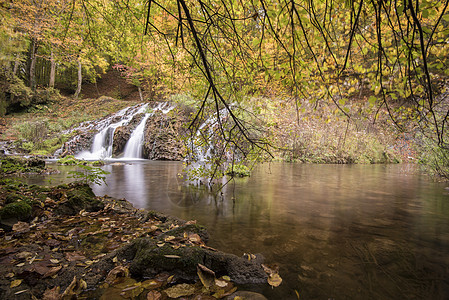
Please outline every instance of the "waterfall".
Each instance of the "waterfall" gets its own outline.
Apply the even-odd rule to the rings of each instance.
[[[160,111],[165,114],[174,108],[174,107],[165,102],[159,104],[148,113],[148,104],[140,105],[124,109],[113,115],[112,116],[94,123],[87,123],[81,125],[83,129],[90,130],[94,129],[98,130],[97,134],[94,137],[90,150],[84,150],[75,155],[75,158],[89,160],[98,160],[111,159],[113,151],[113,141],[116,128],[121,126],[125,126],[130,123],[135,115],[145,113],[145,114],[137,127],[132,132],[130,138],[126,144],[124,150],[123,159],[139,159],[143,157],[142,154],[146,122],[156,111]]]
[[[215,149],[214,144],[212,141],[212,137],[214,136],[214,130],[216,130],[216,126],[218,126],[219,122],[218,117],[222,122],[228,117],[228,113],[226,109],[222,109],[217,113],[215,113],[211,116],[203,123],[199,127],[195,137],[189,140],[189,144],[191,145],[193,152],[193,156],[191,159],[194,161],[206,161],[212,158]]]
[[[125,159],[134,158],[143,158],[142,154],[144,138],[146,121],[147,121],[149,117],[153,116],[155,111],[159,110],[165,114],[169,112],[174,106],[170,106],[166,107],[168,103],[160,103],[157,107],[153,109],[153,112],[145,114],[144,118],[142,120],[132,133],[130,138],[127,143],[125,147],[123,156]]]
[[[96,124],[96,128],[101,130],[94,136],[92,145],[90,151],[82,151],[74,156],[79,159],[92,160],[100,160],[112,158],[112,152],[113,140],[115,129],[119,127],[127,124],[131,121],[134,116],[138,114],[143,113],[147,110],[148,104],[142,105],[124,109],[120,111],[112,116],[101,121]],[[121,118],[120,121],[113,122],[118,118]],[[92,124],[90,124],[85,127],[92,127]]]
[[[127,143],[124,150],[124,158],[142,158],[142,152],[144,136],[144,133],[146,122],[151,115],[150,113],[147,113],[139,124],[132,133],[130,138]]]

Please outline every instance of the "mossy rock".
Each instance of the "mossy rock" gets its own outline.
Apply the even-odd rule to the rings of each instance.
[[[231,277],[232,281],[238,284],[257,283],[264,283],[267,279],[267,275],[263,270],[259,261],[252,261],[229,254],[218,251],[214,251],[198,246],[186,246],[174,249],[170,243],[166,243],[161,247],[158,245],[156,240],[149,238],[140,238],[133,241],[128,245],[119,250],[118,255],[119,259],[131,260],[132,262],[129,269],[132,275],[138,278],[150,277],[162,272],[167,272],[183,280],[195,280],[197,277],[197,268],[198,264],[202,264],[215,272],[217,277],[227,275]]]
[[[35,157],[27,159],[19,157],[5,157],[0,160],[0,173],[10,174],[25,173],[40,173],[45,170],[45,161],[41,159]]]
[[[77,185],[66,192],[67,201],[63,203],[56,208],[56,212],[60,214],[67,215],[72,215],[76,214],[83,209],[90,212],[97,211],[103,209],[104,205],[101,201],[97,199],[91,188],[87,185]]]
[[[22,200],[23,197],[24,196],[16,192],[9,192],[5,197],[5,204],[8,204],[16,202]]]
[[[23,201],[19,201],[11,203],[10,203],[3,207],[0,211],[0,218],[3,220],[14,218],[16,218],[19,220],[26,220],[30,218],[31,216],[32,211],[32,207],[27,202]]]
[[[68,155],[58,160],[58,164],[63,165],[75,165],[80,162],[78,159],[77,159],[72,155]]]

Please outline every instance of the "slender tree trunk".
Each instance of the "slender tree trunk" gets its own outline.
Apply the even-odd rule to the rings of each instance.
[[[81,92],[82,80],[82,69],[81,60],[78,56],[78,83],[76,91],[74,95],[74,98],[78,98]]]
[[[15,76],[16,76],[19,68],[20,63],[19,58],[19,54],[17,54],[16,57],[14,64],[13,72],[12,75]]]
[[[36,41],[35,39],[32,39],[30,58],[30,64],[29,75],[30,87],[34,93],[36,90],[36,77],[35,73],[36,65],[36,52],[37,48]]]
[[[55,62],[53,50],[51,50],[50,64],[50,73],[49,84],[49,88],[54,88],[55,80],[56,65]]]
[[[144,102],[142,91],[141,87],[139,85],[138,88],[137,86],[140,98],[141,101]]]

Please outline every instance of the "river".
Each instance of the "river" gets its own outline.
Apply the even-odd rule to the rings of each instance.
[[[273,289],[267,285],[243,287],[262,293],[269,299],[307,299],[449,299],[449,196],[445,184],[433,182],[416,171],[414,165],[314,165],[275,163],[258,165],[249,177],[229,182],[216,198],[203,190],[188,187],[178,175],[182,169],[182,162],[135,161],[110,163],[103,168],[111,173],[107,177],[107,185],[93,187],[95,194],[128,199],[135,207],[156,210],[188,220],[196,220],[207,227],[210,234],[209,246],[241,256],[245,253],[263,254],[266,262],[278,264],[283,282],[280,287]],[[51,177],[52,184],[56,184],[65,180],[67,167],[59,167],[63,173]],[[42,178],[30,178],[30,182],[43,184]]]

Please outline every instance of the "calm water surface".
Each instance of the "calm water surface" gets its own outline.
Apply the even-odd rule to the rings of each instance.
[[[253,172],[250,178],[240,179],[230,183],[223,189],[223,195],[216,198],[198,190],[187,188],[178,175],[182,168],[182,163],[145,161],[139,162],[107,164],[104,169],[111,172],[107,179],[107,185],[93,187],[96,194],[128,199],[136,207],[156,210],[188,220],[195,219],[207,227],[211,237],[208,245],[240,256],[244,253],[263,253],[266,263],[277,263],[280,267],[280,274],[284,281],[280,287],[273,289],[269,287],[245,287],[262,293],[269,299],[301,299],[449,299],[449,196],[444,184],[435,183],[416,173],[413,166],[405,165],[309,165],[276,163],[259,165]],[[52,177],[55,184],[64,176],[64,172],[58,177]]]

